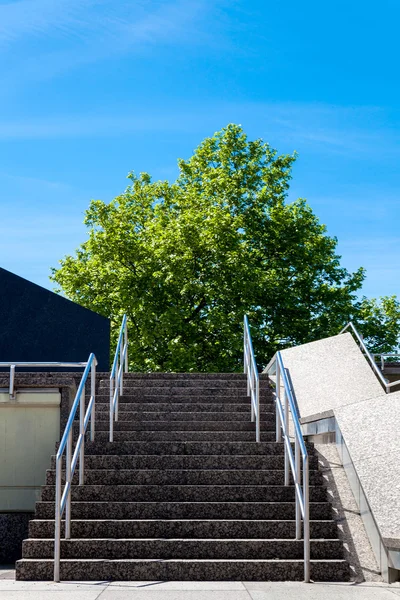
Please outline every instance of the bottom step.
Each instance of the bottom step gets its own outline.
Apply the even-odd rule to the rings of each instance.
[[[198,560],[177,559],[169,560],[150,559],[146,560],[64,560],[60,561],[60,579],[66,581],[89,581],[98,580],[125,581],[259,581],[304,581],[304,560],[298,560]],[[315,581],[350,581],[350,571],[348,563],[344,560],[312,560],[311,565],[311,579]],[[54,560],[31,559],[22,559],[16,563],[16,580],[53,580]]]

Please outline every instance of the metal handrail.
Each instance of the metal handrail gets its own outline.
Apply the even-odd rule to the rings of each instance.
[[[260,442],[260,414],[259,391],[259,376],[254,353],[247,314],[244,317],[244,373],[247,374],[247,395],[251,397],[251,422],[256,421],[256,442]]]
[[[95,355],[91,353],[85,367],[59,447],[56,457],[56,485],[55,518],[54,563],[54,582],[60,582],[60,554],[61,520],[65,509],[65,539],[71,539],[71,493],[72,479],[79,459],[79,485],[84,485],[84,447],[86,430],[90,419],[90,440],[93,441],[95,436],[95,405],[96,383],[96,370],[97,360]],[[79,405],[79,434],[75,449],[72,455],[73,433],[73,424],[78,407]],[[85,384],[90,372],[91,376],[91,396],[85,413]],[[63,491],[61,494],[63,453],[66,448],[66,479]]]
[[[269,370],[276,369],[275,403],[276,407],[276,441],[281,442],[283,433],[284,449],[284,485],[288,486],[290,482],[289,466],[292,472],[295,487],[296,517],[296,539],[300,540],[302,536],[301,525],[301,517],[303,521],[304,553],[304,579],[306,583],[310,583],[310,529],[309,506],[309,458],[302,432],[298,414],[292,391],[281,353],[278,351],[269,364]],[[293,453],[289,429],[289,413],[292,417],[295,447],[295,456]],[[303,485],[301,485],[301,461],[303,466]]]
[[[340,334],[344,333],[347,329],[351,329],[359,342],[363,353],[365,354],[370,363],[372,368],[380,381],[382,385],[385,389],[386,393],[390,393],[390,388],[400,384],[400,379],[390,383],[387,382],[375,361],[374,356],[370,353],[365,344],[361,336],[352,322],[350,321],[340,332]]]
[[[121,326],[110,377],[110,422],[109,441],[113,443],[114,421],[118,421],[119,394],[123,395],[123,373],[128,371],[128,343],[127,320],[127,316],[124,314]]]
[[[380,358],[381,367],[382,372],[385,368],[385,359],[390,358],[399,358],[400,360],[400,353],[373,353],[372,355],[375,361],[377,357],[379,360]],[[397,382],[400,383],[400,381]]]
[[[0,362],[0,368],[10,368],[9,389],[9,395],[11,400],[15,400],[14,386],[15,388],[15,373],[16,367],[23,368],[41,368],[39,367],[47,368],[52,367],[57,368],[76,367],[81,368],[86,366],[88,364],[85,362],[10,362],[8,363],[4,362]]]

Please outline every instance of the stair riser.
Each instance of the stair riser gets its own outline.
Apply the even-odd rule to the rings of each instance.
[[[158,394],[142,394],[130,393],[129,395],[125,394],[119,396],[119,400],[120,404],[130,403],[133,404],[172,403],[177,403],[179,404],[188,402],[188,395]],[[209,403],[220,406],[232,403],[250,406],[250,397],[242,394],[236,395],[229,394],[227,395],[204,395],[202,394],[196,395],[190,394],[190,402],[193,406],[198,403]],[[260,402],[261,406],[269,406],[273,407],[275,405],[273,396],[268,393],[260,395]],[[100,390],[96,394],[96,402],[103,403],[109,402],[109,390]],[[90,398],[90,392],[86,396],[86,403]]]
[[[212,441],[216,442],[243,441],[255,441],[255,431],[243,432],[222,432],[170,431],[172,432],[164,431],[147,431],[143,432],[131,431],[114,431],[114,441],[182,441]],[[260,438],[262,442],[271,442],[275,441],[275,432],[262,431]],[[109,431],[96,431],[95,438],[96,441],[109,441]],[[76,431],[74,437],[75,441],[80,433]],[[89,441],[89,432],[87,438]]]
[[[115,455],[212,455],[251,455],[255,456],[264,455],[282,455],[284,451],[283,443],[230,442],[123,442],[88,442],[85,446],[85,454],[90,455],[98,455],[102,454]]]
[[[70,561],[61,561],[60,570],[60,576],[62,580],[80,581],[85,580],[102,581],[106,580],[123,581],[298,581],[304,580],[304,561],[222,561],[170,561],[166,562],[162,561],[112,562],[99,560],[94,562],[88,561]],[[349,566],[345,561],[319,561],[311,564],[311,578],[315,581],[348,581],[350,577]],[[50,559],[32,563],[21,561],[17,562],[16,580],[52,580],[54,564]]]
[[[224,420],[212,421],[169,421],[171,422],[155,421],[139,422],[135,420],[129,421],[119,421],[114,423],[114,431],[124,431],[128,430],[133,431],[196,431],[228,431],[232,432],[247,431],[255,432],[255,423],[249,420],[245,421],[228,421]],[[96,431],[109,431],[109,419],[101,421],[96,418]],[[260,426],[261,431],[271,431],[275,424],[262,422]],[[75,427],[80,426],[76,421]]]
[[[179,389],[186,388],[203,390],[204,389],[239,390],[243,393],[247,393],[247,383],[246,379],[238,380],[229,380],[215,379],[211,380],[205,379],[198,379],[196,380],[188,378],[167,380],[161,381],[154,379],[143,380],[124,377],[123,382],[125,387],[130,389],[135,388],[140,388],[147,389],[151,388],[166,389]],[[100,389],[105,388],[109,389],[109,380],[102,380],[99,385]],[[260,382],[260,389],[266,390],[270,389],[267,381]]]
[[[129,486],[125,485],[117,486],[95,486],[85,485],[72,487],[72,502],[96,502],[100,501],[121,502],[253,502],[295,502],[295,487],[273,486],[187,486]],[[310,502],[325,502],[327,498],[326,488],[320,486],[315,488],[310,487]],[[42,501],[55,501],[55,486],[47,486],[42,489]]]
[[[85,469],[124,469],[133,470],[137,469],[142,470],[152,469],[163,470],[179,470],[183,469],[208,470],[232,469],[237,470],[259,470],[263,469],[282,470],[284,467],[284,459],[283,455],[277,456],[270,455],[264,456],[228,456],[224,455],[198,456],[168,455],[159,456],[153,455],[131,456],[123,455],[119,456],[111,455],[101,455],[93,456],[87,455],[85,458]],[[318,459],[314,456],[310,456],[310,469],[317,469],[318,465]],[[55,457],[51,457],[51,468],[55,469]]]
[[[302,559],[304,555],[304,544],[302,540],[199,540],[189,540],[185,539],[171,540],[128,540],[99,539],[95,540],[61,540],[61,558],[94,559],[98,558],[115,560],[132,559],[227,559],[272,559],[278,557],[282,559]],[[311,541],[310,546],[311,559],[334,559],[343,558],[343,546],[339,539],[327,541]],[[54,558],[54,542],[50,540],[25,540],[23,544],[23,558]]]
[[[291,520],[295,519],[295,503],[262,503],[206,502],[202,503],[150,502],[137,503],[133,502],[118,503],[102,502],[83,502],[81,503],[72,503],[72,519],[89,519],[93,520],[104,519],[216,519],[232,519]],[[315,520],[328,520],[332,518],[332,511],[330,503],[310,503],[310,519]],[[54,502],[37,502],[36,507],[36,519],[54,519]]]
[[[232,412],[224,413],[220,411],[216,412],[186,412],[142,411],[120,410],[118,417],[119,421],[143,422],[152,421],[172,422],[177,421],[188,421],[195,423],[198,421],[216,421],[220,420],[250,422],[250,412]],[[261,421],[270,425],[276,422],[274,413],[261,413]],[[103,420],[108,422],[109,418],[109,412],[99,412],[96,415],[96,423]]]
[[[295,521],[161,521],[152,520],[148,521],[71,521],[71,538],[186,538],[249,539],[253,538],[262,539],[294,539],[296,534]],[[338,535],[337,525],[332,521],[311,521],[310,526],[311,539],[323,538],[328,539],[335,539]],[[54,521],[30,521],[29,534],[31,538],[52,538],[54,534]],[[62,523],[61,536],[65,535],[64,523]]]
[[[269,485],[284,485],[284,471],[255,470],[251,471],[217,470],[201,471],[197,470],[143,470],[139,471],[127,470],[120,471],[112,470],[108,471],[102,470],[91,470],[85,469],[85,485],[254,485],[264,486]],[[318,471],[310,471],[310,486],[323,485],[322,473]],[[55,486],[55,470],[47,471],[46,478],[46,485]],[[78,486],[79,476],[76,472],[73,478],[73,484]],[[62,477],[63,484],[65,481],[65,471]],[[291,477],[291,485],[294,479]]]
[[[246,413],[250,419],[251,409],[250,404],[223,403],[219,405],[215,403],[137,403],[126,403],[119,403],[119,414],[126,412],[163,412],[164,414],[175,413],[192,413],[196,419],[197,413],[207,412],[232,413]],[[109,403],[96,402],[96,414],[105,413],[109,414],[110,408]],[[263,416],[267,413],[271,415],[276,414],[271,410],[271,406],[261,405],[260,412]]]

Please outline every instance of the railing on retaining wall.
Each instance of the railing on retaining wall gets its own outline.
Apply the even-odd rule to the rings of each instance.
[[[375,360],[375,355],[371,354],[364,343],[363,339],[354,325],[351,321],[340,331],[340,335],[349,329],[351,329],[354,334],[359,342],[361,351],[366,357],[370,363],[371,366],[383,387],[385,388],[386,393],[390,393],[392,387],[400,385],[400,380],[397,380],[391,383],[387,382],[377,364]],[[385,354],[383,356],[390,356]]]
[[[121,326],[116,349],[112,368],[110,376],[110,418],[109,441],[113,443],[114,421],[118,421],[118,417],[119,395],[123,393],[123,373],[128,371],[128,341],[127,318],[124,314]]]
[[[309,458],[302,432],[299,418],[288,376],[283,361],[281,353],[277,352],[267,367],[267,372],[276,372],[275,400],[276,408],[276,441],[281,443],[283,435],[284,449],[284,483],[287,487],[290,482],[290,469],[292,473],[295,487],[296,515],[296,539],[302,539],[302,519],[303,521],[304,555],[304,579],[307,584],[310,580],[310,529],[309,506]],[[290,431],[290,414],[292,418],[292,439],[294,436],[295,452],[293,457],[293,454]],[[301,465],[303,469],[303,483],[301,483]]]
[[[93,352],[89,357],[76,394],[63,436],[60,443],[56,457],[56,484],[55,517],[54,564],[54,582],[60,582],[60,555],[61,521],[65,509],[65,539],[70,539],[71,533],[71,493],[72,479],[79,459],[79,485],[84,485],[84,451],[85,435],[90,419],[90,440],[94,441],[95,431],[95,406],[96,384],[96,370],[97,360]],[[73,435],[73,424],[78,407],[79,405],[79,434],[73,455],[72,453]],[[91,378],[91,396],[85,413],[85,385],[90,372]],[[65,466],[65,485],[62,493],[62,482],[63,460],[66,449]]]
[[[251,399],[251,421],[256,423],[256,441],[260,443],[260,414],[259,391],[259,376],[254,353],[247,314],[244,317],[244,373],[247,374],[247,394]]]
[[[10,368],[9,388],[9,392],[10,400],[15,400],[15,378],[16,368],[58,368],[81,368],[86,366],[88,364],[85,362],[14,362],[8,363],[4,362],[0,362],[0,368]]]

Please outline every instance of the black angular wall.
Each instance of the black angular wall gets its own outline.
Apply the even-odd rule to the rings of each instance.
[[[94,352],[98,360],[97,371],[109,371],[110,347],[110,323],[108,319],[94,312],[80,306],[48,290],[26,280],[0,267],[0,362],[20,361],[27,362],[75,362],[86,361],[90,353]]]

